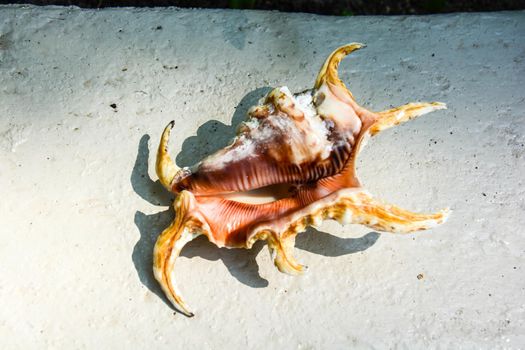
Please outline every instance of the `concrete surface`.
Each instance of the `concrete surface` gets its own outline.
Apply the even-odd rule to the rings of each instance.
[[[0,341],[3,349],[55,348],[66,349],[182,349],[244,349],[452,348],[517,349],[525,347],[524,208],[525,136],[525,13],[456,14],[430,17],[324,17],[315,15],[213,10],[148,9],[90,10],[5,6],[0,8]],[[191,319],[175,313],[165,302],[151,274],[151,253],[156,236],[171,221],[170,197],[158,184],[152,167],[157,140],[167,121],[176,118],[172,149],[179,165],[188,165],[226,144],[247,108],[271,87],[285,85],[295,92],[310,87],[322,62],[333,48],[355,40],[369,45],[343,62],[340,74],[360,103],[377,110],[421,99],[447,102],[449,108],[387,131],[371,141],[359,160],[359,173],[367,188],[380,197],[410,209],[427,211],[449,206],[455,211],[447,224],[436,229],[407,236],[379,234],[358,226],[341,227],[333,221],[298,237],[297,258],[311,267],[304,277],[280,275],[260,243],[252,251],[219,249],[200,238],[186,247],[176,269],[182,292],[196,316]]]

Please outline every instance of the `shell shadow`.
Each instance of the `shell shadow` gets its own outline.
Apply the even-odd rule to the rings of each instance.
[[[268,86],[254,90],[246,95],[237,106],[230,125],[226,125],[218,121],[214,120],[205,123],[198,128],[196,136],[189,137],[183,142],[182,149],[176,159],[178,166],[189,166],[199,161],[204,157],[226,146],[234,136],[236,127],[245,117],[247,110],[269,91]],[[241,283],[254,288],[262,288],[268,286],[268,281],[260,276],[256,258],[266,243],[258,241],[252,249],[236,249],[218,248],[203,237],[199,237],[186,245],[180,256],[188,258],[198,257],[212,261],[221,260],[227,268],[230,274]],[[149,215],[139,211],[135,212],[134,221],[140,233],[139,239],[135,245],[131,257],[141,283],[158,296],[167,304],[171,306],[154,277],[152,271],[153,249],[158,236],[171,222],[174,218],[174,211],[170,208],[163,211]],[[331,257],[355,253],[367,249],[377,241],[379,234],[375,232],[371,232],[360,238],[341,238],[309,228],[306,233],[298,236],[296,242],[296,247],[313,253]],[[174,196],[163,188],[159,181],[153,181],[148,174],[148,160],[150,155],[149,146],[150,136],[146,134],[140,138],[136,160],[130,176],[131,185],[136,194],[151,204],[158,206],[171,206]]]
[[[217,120],[211,120],[204,123],[198,128],[195,136],[190,136],[184,140],[180,152],[176,157],[176,162],[178,166],[183,167],[193,165],[207,156],[227,146],[234,137],[237,126],[245,119],[249,108],[254,105],[272,89],[269,87],[261,87],[250,92],[243,97],[236,107],[231,121],[231,125],[227,125]]]
[[[341,238],[328,233],[316,230],[315,228],[309,227],[303,234],[299,234],[296,239],[295,247],[313,253],[329,257],[334,257],[351,254],[363,251],[374,245],[380,236],[379,233],[372,231],[361,237],[357,238]]]

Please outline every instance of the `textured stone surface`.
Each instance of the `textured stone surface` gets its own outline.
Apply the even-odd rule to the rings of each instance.
[[[461,14],[427,17],[357,17],[335,18],[311,15],[211,10],[141,9],[91,11],[74,8],[0,7],[0,340],[3,348],[249,348],[254,349],[283,348],[519,348],[525,345],[524,211],[525,133],[525,13]],[[157,235],[171,221],[170,196],[157,184],[153,166],[157,139],[168,120],[176,120],[172,147],[179,165],[188,165],[226,144],[248,107],[272,86],[287,85],[294,92],[310,87],[323,60],[335,47],[355,40],[369,45],[341,64],[341,75],[360,103],[377,110],[417,100],[439,100],[450,107],[385,132],[370,141],[360,159],[359,174],[370,192],[409,209],[427,211],[449,206],[455,211],[447,224],[431,231],[404,236],[373,233],[362,227],[325,223],[319,231],[310,230],[297,238],[297,258],[311,267],[306,275],[295,278],[278,273],[263,244],[250,251],[218,249],[201,238],[187,245],[176,270],[184,297],[197,314],[192,320],[174,312],[164,301],[151,274],[151,251]]]

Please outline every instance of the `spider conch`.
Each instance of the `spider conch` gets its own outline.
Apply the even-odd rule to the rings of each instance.
[[[249,248],[258,240],[266,240],[277,268],[282,272],[294,275],[302,273],[306,268],[295,260],[292,253],[296,235],[310,226],[319,226],[323,220],[332,219],[344,224],[361,224],[380,231],[404,233],[428,229],[444,222],[449,214],[448,208],[433,214],[413,213],[377,199],[362,187],[355,172],[356,158],[368,138],[376,135],[381,131],[432,111],[446,108],[445,104],[438,102],[411,103],[381,112],[372,112],[360,106],[338,76],[337,68],[343,57],[365,45],[353,43],[338,48],[327,58],[318,75],[313,88],[294,95],[286,87],[276,88],[267,95],[260,105],[250,108],[246,121],[241,124],[232,143],[189,168],[178,168],[168,154],[167,144],[174,121],[164,129],[158,150],[156,169],[161,184],[177,195],[173,205],[176,213],[174,221],[158,238],[154,250],[153,272],[164,292],[176,309],[188,316],[194,316],[182,299],[174,278],[174,264],[184,245],[199,235],[204,235],[218,247]]]

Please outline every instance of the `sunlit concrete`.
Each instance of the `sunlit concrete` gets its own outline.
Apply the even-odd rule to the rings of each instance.
[[[158,9],[79,10],[75,8],[8,6],[0,8],[0,342],[3,349],[56,348],[127,349],[196,349],[513,348],[524,347],[525,155],[525,12],[444,15],[424,17],[338,17],[246,11]],[[252,251],[219,249],[200,238],[186,247],[177,267],[179,287],[196,316],[190,319],[176,313],[166,304],[151,274],[151,252],[156,236],[171,221],[170,197],[156,181],[153,166],[156,143],[165,124],[175,118],[172,151],[179,165],[186,166],[228,143],[248,107],[272,87],[286,85],[294,92],[311,87],[322,61],[336,46],[354,41],[368,44],[341,64],[341,76],[361,104],[377,111],[412,101],[443,101],[450,107],[383,133],[370,141],[361,157],[358,171],[367,188],[382,198],[414,211],[430,211],[450,206],[454,211],[448,223],[430,231],[405,236],[374,233],[362,227],[328,223],[297,238],[297,259],[310,267],[303,277],[287,277],[276,270],[264,245],[257,244]]]

